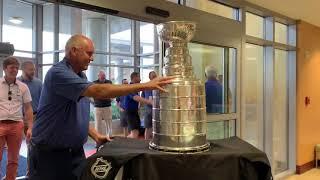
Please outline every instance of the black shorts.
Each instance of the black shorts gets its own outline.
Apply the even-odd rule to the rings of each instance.
[[[140,129],[140,125],[141,123],[138,111],[126,111],[128,125],[128,129],[129,131],[134,130],[138,130]]]
[[[123,127],[128,127],[127,116],[125,111],[121,112],[120,110],[120,126]]]
[[[152,108],[148,107],[145,108],[144,119],[144,127],[147,128],[152,128]]]

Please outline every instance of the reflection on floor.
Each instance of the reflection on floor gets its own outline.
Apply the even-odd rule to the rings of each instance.
[[[300,175],[294,175],[284,179],[285,180],[320,180],[320,169],[313,169],[311,170],[306,172]]]

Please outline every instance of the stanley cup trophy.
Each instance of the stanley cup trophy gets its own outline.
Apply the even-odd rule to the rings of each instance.
[[[163,76],[176,76],[172,84],[166,85],[165,87],[168,93],[164,93],[157,91],[153,91],[153,138],[149,145],[151,149],[167,152],[180,153],[193,153],[202,152],[208,150],[210,145],[206,140],[206,127],[205,94],[205,89],[203,83],[199,80],[195,78],[193,71],[191,58],[187,45],[194,35],[196,26],[194,22],[178,21],[173,21],[157,25],[158,33],[162,41],[169,43],[170,47],[166,49],[166,55],[164,59]]]

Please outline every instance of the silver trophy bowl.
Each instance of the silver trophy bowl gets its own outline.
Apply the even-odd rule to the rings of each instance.
[[[182,21],[172,21],[168,22],[157,25],[157,31],[159,36],[162,41],[170,43],[173,42],[182,42],[186,43],[190,41],[193,37],[196,29],[196,25],[194,22]]]
[[[176,77],[172,84],[166,85],[165,87],[168,93],[164,93],[157,91],[153,91],[153,138],[149,145],[151,149],[167,152],[178,153],[196,153],[205,151],[209,149],[209,144],[206,140],[206,130],[205,89],[203,84],[200,80],[196,79],[193,72],[192,63],[187,44],[192,38],[194,35],[196,27],[195,23],[184,21],[172,21],[157,25],[158,35],[162,41],[169,43],[170,47],[166,49],[166,55],[164,59],[163,76],[176,76]]]

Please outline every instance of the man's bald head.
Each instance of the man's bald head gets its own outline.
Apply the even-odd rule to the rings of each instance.
[[[71,49],[74,48],[85,48],[83,47],[90,45],[88,44],[93,45],[92,41],[87,37],[83,35],[79,34],[75,34],[77,35],[73,35],[67,42],[65,46],[65,54],[68,55]]]
[[[89,64],[92,60],[93,62],[94,50],[94,46],[92,40],[85,36],[84,35],[76,34],[71,37],[67,42],[65,48],[65,56],[67,60],[71,65],[73,69],[76,73],[78,73],[84,70],[88,69]]]
[[[98,74],[98,78],[100,81],[104,81],[106,78],[105,72],[102,70],[100,70]]]

